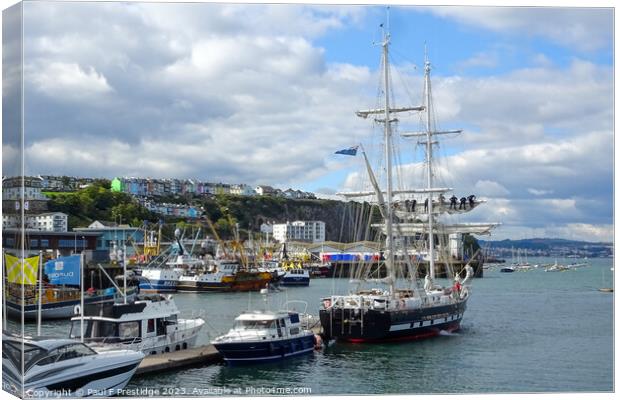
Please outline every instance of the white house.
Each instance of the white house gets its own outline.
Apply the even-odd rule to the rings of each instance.
[[[292,222],[287,222],[283,224],[273,224],[273,238],[281,242],[294,241],[301,241],[315,243],[325,242],[325,223],[321,221],[296,221]]]
[[[68,226],[68,215],[60,212],[52,212],[48,213],[38,214],[33,215],[27,214],[25,216],[25,228],[35,230],[55,232],[67,232]],[[20,215],[10,214],[3,214],[3,229],[19,228]]]

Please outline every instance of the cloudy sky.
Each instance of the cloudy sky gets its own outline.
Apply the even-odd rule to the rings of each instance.
[[[356,118],[354,110],[377,106],[381,48],[372,44],[380,39],[386,12],[384,7],[358,6],[247,5],[184,3],[127,3],[33,2],[24,4],[24,92],[27,174],[65,174],[102,177],[127,176],[197,178],[212,181],[273,185],[284,189],[291,187],[327,194],[360,186],[361,158],[335,156],[332,152],[362,142],[376,162],[381,140],[371,122]],[[613,10],[604,8],[390,7],[392,80],[398,105],[421,102],[425,43],[432,65],[435,120],[441,129],[464,128],[464,134],[445,137],[436,152],[441,158],[436,177],[461,196],[473,193],[488,200],[487,206],[471,213],[467,220],[503,222],[494,239],[543,236],[593,240],[613,239]],[[420,151],[411,140],[400,139],[403,187],[421,186]],[[3,165],[12,161],[12,149],[6,140],[3,146]],[[400,130],[415,129],[420,118],[412,114],[409,125],[403,120]]]

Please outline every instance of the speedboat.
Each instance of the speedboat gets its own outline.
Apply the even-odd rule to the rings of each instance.
[[[126,304],[120,303],[105,307],[85,307],[83,320],[85,341],[98,351],[121,348],[142,351],[146,356],[187,349],[195,345],[197,337],[205,322],[202,318],[188,319],[178,319],[179,311],[171,295],[150,295],[143,296],[137,300]],[[70,338],[80,338],[81,317],[73,317]]]
[[[117,395],[127,384],[144,358],[142,353],[130,350],[120,350],[98,353],[86,344],[70,339],[18,337],[3,333],[2,348],[2,365],[3,387],[18,397],[54,397],[58,398],[92,396],[106,396]],[[22,380],[22,349],[24,363],[23,367],[24,375]]]
[[[291,311],[252,311],[243,313],[235,319],[233,327],[227,334],[218,337],[211,342],[229,365],[260,362],[275,361],[311,353],[315,347],[320,343],[312,331],[303,329],[299,313]]]

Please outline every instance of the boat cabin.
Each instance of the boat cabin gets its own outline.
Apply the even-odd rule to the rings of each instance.
[[[227,336],[234,335],[244,337],[253,336],[257,340],[269,340],[292,337],[297,335],[302,332],[299,314],[295,312],[275,312],[255,311],[242,314],[235,319],[233,327]]]
[[[146,296],[139,300],[126,304],[117,304],[101,307],[94,305],[90,307],[85,307],[84,318],[84,337],[86,341],[113,343],[135,343],[150,338],[166,335],[175,330],[178,324],[177,317],[179,312],[175,304],[162,295]],[[80,317],[73,317],[70,338],[80,338]]]

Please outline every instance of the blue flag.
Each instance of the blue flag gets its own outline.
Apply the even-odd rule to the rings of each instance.
[[[47,276],[50,283],[56,285],[80,285],[80,255],[74,255],[66,257],[60,257],[46,262],[44,266],[44,271]]]
[[[335,152],[335,154],[340,154],[345,155],[356,156],[357,152],[357,150],[359,146],[354,146],[349,148],[341,150]]]

